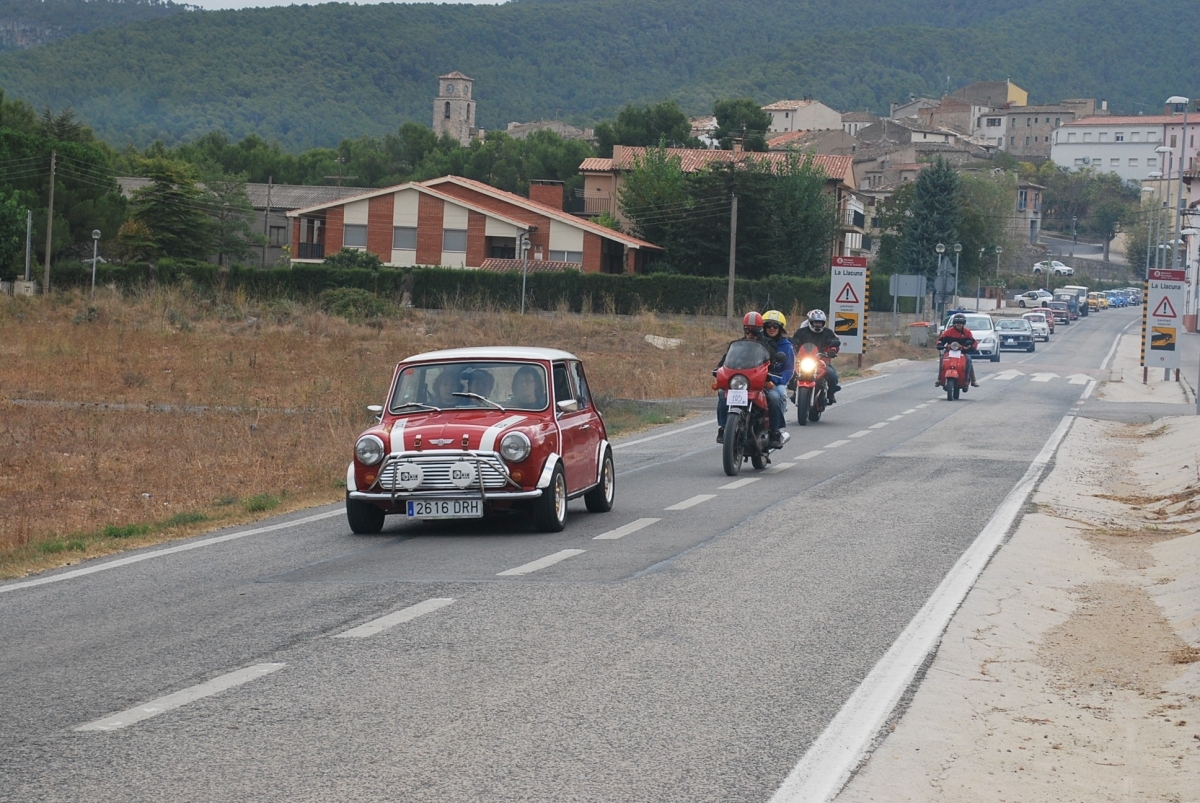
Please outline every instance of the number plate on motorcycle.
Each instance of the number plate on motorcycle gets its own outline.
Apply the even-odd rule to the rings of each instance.
[[[748,391],[745,389],[731,389],[727,391],[726,397],[727,405],[732,406],[748,406]]]

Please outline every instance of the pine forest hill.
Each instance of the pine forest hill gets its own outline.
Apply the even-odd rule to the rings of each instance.
[[[155,19],[183,11],[193,10],[193,7],[165,0],[0,0],[0,52],[28,48],[102,28],[117,27],[134,22]]]
[[[1106,99],[1116,113],[1158,113],[1165,96],[1196,91],[1179,82],[1200,73],[1196,48],[1174,32],[1192,9],[1181,0],[1127,0],[1119,5],[1085,0],[906,0],[864,0],[854,3],[812,0],[517,0],[501,5],[339,4],[175,13],[180,4],[111,0],[25,2],[45,15],[57,8],[82,8],[72,29],[69,14],[56,23],[66,31],[84,30],[103,17],[115,25],[0,55],[0,87],[8,98],[59,111],[69,106],[105,141],[115,146],[177,145],[216,130],[237,141],[252,133],[293,152],[368,135],[395,133],[406,121],[429,125],[439,75],[458,69],[475,79],[478,123],[484,129],[503,129],[508,122],[559,117],[582,125],[613,118],[623,105],[674,100],[688,114],[708,113],[718,98],[751,97],[760,102],[809,96],[843,110],[882,112],[911,95],[935,97],[972,81],[1008,79],[1030,91],[1032,104],[1079,96]],[[5,9],[19,7],[22,0],[0,1],[0,28]]]

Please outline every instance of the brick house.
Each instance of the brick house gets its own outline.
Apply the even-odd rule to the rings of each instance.
[[[562,184],[557,182],[531,182],[529,199],[469,179],[448,176],[369,191],[355,196],[290,211],[293,262],[316,263],[345,247],[363,249],[378,256],[384,264],[395,268],[421,265],[463,268],[521,269],[517,243],[528,240],[526,256],[536,269],[574,268],[586,272],[637,273],[661,248],[562,211]]]

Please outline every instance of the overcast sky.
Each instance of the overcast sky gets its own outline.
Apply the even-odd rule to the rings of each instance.
[[[295,5],[304,4],[293,0],[182,0],[182,2],[211,10],[222,9],[237,9],[255,7]],[[468,2],[474,4],[499,4],[505,0],[425,0],[429,2],[462,3]],[[354,4],[374,4],[379,0],[360,0]],[[312,6],[318,4],[317,0],[303,0]]]

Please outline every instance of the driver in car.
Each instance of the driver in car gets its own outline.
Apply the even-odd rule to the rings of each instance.
[[[512,381],[512,396],[504,405],[508,406],[529,409],[542,409],[545,405],[545,394],[542,371],[533,365],[524,365],[515,372]]]
[[[967,372],[970,378],[970,385],[978,388],[971,358],[966,352],[977,348],[978,344],[972,333],[966,326],[966,316],[960,313],[953,316],[952,325],[945,330],[937,340],[937,348],[944,349],[950,342],[958,342],[963,348],[967,364]],[[935,386],[941,387],[943,383],[940,378],[935,382]]]

